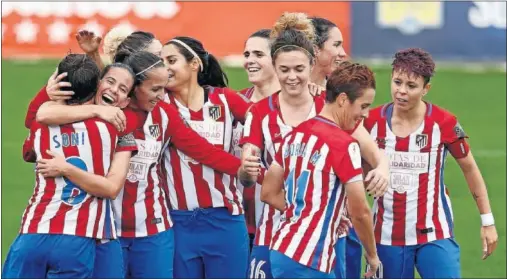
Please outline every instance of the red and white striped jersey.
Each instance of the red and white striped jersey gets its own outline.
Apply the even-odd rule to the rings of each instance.
[[[195,157],[187,156],[171,146],[164,151],[164,161],[170,204],[171,208],[177,210],[192,210],[198,208],[209,208],[226,207],[232,215],[243,214],[242,194],[236,186],[236,173],[226,172],[195,160]],[[178,109],[179,113],[189,126],[193,129],[211,144],[233,156],[234,152],[232,143],[233,133],[233,124],[235,120],[243,122],[250,105],[249,101],[242,95],[228,88],[205,87],[208,93],[203,107],[198,111],[193,111],[177,101],[170,92],[166,101]],[[203,153],[210,152],[206,149],[199,148]],[[216,159],[224,160],[225,156],[220,156]],[[240,159],[234,157],[238,162]]]
[[[156,234],[164,231],[173,226],[169,213],[168,195],[164,167],[161,162],[163,151],[172,145],[183,153],[195,159],[227,172],[236,172],[240,166],[240,161],[231,155],[224,157],[224,152],[209,143],[193,130],[187,126],[173,106],[164,102],[159,102],[151,113],[138,112],[141,119],[142,127],[134,132],[135,139],[139,150],[136,156],[131,158],[129,170],[124,188],[114,202],[115,219],[120,237],[142,237]]]
[[[34,192],[23,215],[20,233],[62,234],[101,239],[116,239],[116,234],[110,200],[96,197],[89,194],[66,178],[65,177],[45,178],[41,174],[36,174],[36,183]],[[30,123],[31,129],[28,142],[32,144],[36,159],[42,158],[47,159],[52,157],[45,152],[49,150],[64,156],[67,162],[72,164],[79,168],[97,175],[106,176],[108,172],[115,151],[133,151],[137,150],[135,142],[130,135],[119,139],[117,130],[110,124],[96,118],[59,126],[47,126],[34,122]]]
[[[244,187],[238,178],[236,184],[238,188],[243,194],[243,200],[244,212],[247,226],[249,234],[255,234],[256,228],[261,216],[262,212],[262,206],[256,206],[257,202],[255,201],[260,201],[261,184],[257,183],[252,187]],[[240,121],[235,121],[233,128],[233,141],[234,155],[241,159],[241,151],[242,149],[239,143],[241,139],[243,132],[243,125]],[[242,90],[238,92],[251,101],[254,91],[254,87],[250,87]]]
[[[373,208],[375,219],[375,232],[376,242],[381,244],[398,246],[422,244],[430,241],[448,238],[453,236],[453,219],[450,199],[443,179],[445,158],[449,150],[456,157],[468,150],[464,133],[456,118],[450,112],[426,102],[427,110],[424,120],[418,128],[407,137],[397,137],[391,129],[391,119],[393,112],[393,104],[391,103],[376,108],[371,111],[368,118],[364,121],[364,125],[378,145],[380,149],[384,149],[389,158],[390,170],[390,187],[383,197],[376,199]],[[461,146],[458,148],[449,148],[456,144]]]
[[[301,264],[323,272],[329,273],[334,269],[336,256],[334,247],[338,237],[338,229],[341,215],[343,210],[345,195],[345,184],[362,180],[361,156],[358,143],[346,132],[342,130],[333,122],[317,115],[314,119],[306,120],[285,137],[280,149],[276,154],[275,163],[283,167],[284,171],[286,208],[281,217],[279,226],[273,238],[270,248],[284,254]]]
[[[279,91],[253,105],[246,120],[242,138],[240,144],[250,143],[261,149],[261,161],[267,170],[271,164],[283,138],[292,131],[293,127],[284,123],[279,106]],[[263,208],[256,232],[255,245],[260,246],[269,246],[273,235],[278,225],[280,216],[280,212],[268,205],[262,202],[259,197],[256,201],[256,208]],[[311,118],[317,115],[324,106],[325,99],[321,97],[314,97],[314,105],[308,117]]]

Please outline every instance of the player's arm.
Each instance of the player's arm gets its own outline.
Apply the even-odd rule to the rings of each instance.
[[[483,255],[482,259],[485,259],[495,251],[497,245],[498,237],[490,204],[486,184],[478,166],[470,150],[469,144],[466,139],[467,137],[465,133],[457,121],[453,117],[448,121],[453,123],[448,125],[444,124],[443,127],[449,127],[453,126],[453,129],[446,129],[447,134],[444,134],[444,140],[447,141],[446,147],[454,158],[455,158],[462,171],[469,188],[469,189],[473,196],[480,214],[482,226],[481,231],[481,236],[483,244]]]
[[[351,221],[358,235],[358,237],[365,248],[367,261],[370,265],[370,272],[375,272],[380,263],[377,253],[373,229],[373,217],[366,198],[361,166],[361,153],[358,144],[354,142],[349,143],[340,159],[333,153],[333,167],[334,171],[341,181],[344,181],[344,185],[347,199],[347,210]]]
[[[70,99],[74,92],[71,91],[59,90],[63,87],[69,87],[72,85],[68,82],[62,81],[67,75],[67,73],[63,73],[59,75],[57,75],[58,70],[56,69],[50,77],[45,87],[42,88],[30,103],[28,109],[27,114],[25,118],[25,124],[26,128],[30,128],[31,125],[36,118],[37,112],[42,105],[46,102],[51,101],[61,102],[62,103],[66,100]]]
[[[373,140],[368,132],[363,125],[359,125],[354,131],[351,136],[358,141],[361,148],[361,155],[365,160],[373,169],[368,172],[364,180],[368,183],[366,190],[370,195],[372,194],[376,197],[382,196],[388,190],[389,176],[389,170],[388,161],[386,155],[381,151]]]
[[[37,171],[45,177],[53,177],[64,176],[88,193],[94,196],[111,199],[115,199],[121,190],[124,184],[128,170],[131,155],[131,151],[125,151],[115,152],[108,173],[105,177],[85,171],[65,161],[65,158],[61,155],[48,150],[47,153],[54,158],[50,159],[42,159],[37,162]]]
[[[241,161],[231,154],[226,152],[210,143],[196,132],[185,124],[179,115],[178,111],[171,105],[163,106],[169,118],[169,125],[167,129],[165,138],[171,138],[172,144],[176,148],[195,160],[220,172],[235,176],[238,174],[238,171],[241,167]]]
[[[127,124],[125,115],[121,109],[117,107],[96,105],[91,104],[83,105],[74,105],[70,106],[52,101],[48,101],[41,105],[36,115],[36,121],[46,125],[61,125],[85,120],[91,118],[97,117],[114,125],[118,131],[124,131]]]
[[[284,182],[284,170],[275,160],[270,166],[268,170],[265,175],[262,185],[261,190],[261,201],[265,202],[280,211],[284,211],[286,207],[285,196],[283,188]]]
[[[76,35],[76,39],[80,47],[86,54],[88,56],[96,63],[100,70],[103,70],[105,67],[99,52],[99,48],[102,38],[102,37],[94,34],[94,32],[86,30],[80,30]]]

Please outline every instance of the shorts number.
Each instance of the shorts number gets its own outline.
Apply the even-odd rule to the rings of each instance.
[[[72,182],[68,178],[64,177],[63,178],[66,184],[62,190],[61,200],[65,203],[71,205],[76,205],[80,203],[86,198],[87,192],[86,192]],[[81,158],[77,157],[71,157],[66,159],[67,162],[85,171],[89,170],[88,169],[85,162]]]
[[[293,204],[293,200],[295,197],[295,217],[300,217],[301,211],[304,206],[304,195],[309,182],[310,174],[310,170],[304,170],[300,173],[295,182],[295,169],[291,169],[287,178],[285,184],[287,191],[287,200],[289,204]],[[296,188],[297,193],[294,193],[294,188]]]
[[[262,267],[266,262],[267,261],[260,260],[257,262],[257,266],[255,263],[256,259],[255,258],[251,261],[250,268],[250,274],[249,278],[254,279],[262,279],[266,278],[266,274],[265,273],[262,269]]]

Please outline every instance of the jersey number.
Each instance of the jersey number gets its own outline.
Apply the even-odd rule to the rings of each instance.
[[[266,261],[260,260],[257,263],[257,265],[255,264],[256,258],[252,259],[250,266],[250,274],[249,278],[256,279],[262,279],[266,278],[266,275],[262,268],[263,265],[266,264]]]
[[[310,170],[303,170],[295,181],[295,169],[291,169],[287,178],[285,184],[287,191],[286,196],[287,194],[287,200],[289,204],[292,204],[295,197],[295,217],[300,217],[301,211],[304,206],[304,195],[309,182],[310,174]],[[297,191],[296,193],[293,191]]]
[[[61,200],[67,204],[72,205],[76,205],[82,202],[85,198],[87,194],[86,192],[72,182],[68,178],[64,177],[63,178],[66,184],[62,190]],[[66,159],[67,162],[73,165],[82,170],[87,171],[88,169],[85,162],[81,158],[77,157],[71,157]]]

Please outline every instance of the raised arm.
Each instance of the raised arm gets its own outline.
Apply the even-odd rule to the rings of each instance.
[[[98,68],[102,71],[105,67],[99,52],[99,47],[102,40],[102,37],[94,34],[94,32],[86,30],[80,30],[76,35],[76,39],[80,47],[86,54],[88,56],[97,64]]]

